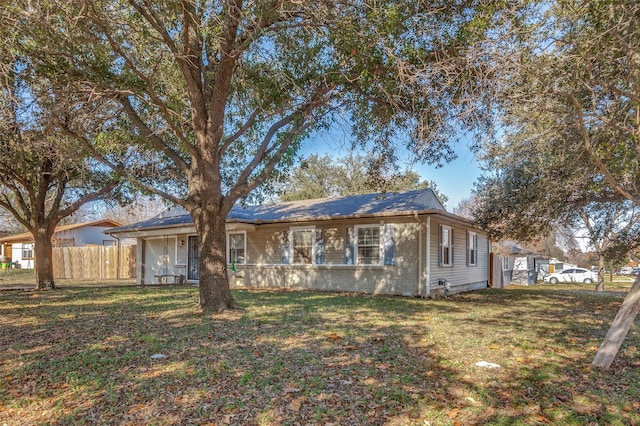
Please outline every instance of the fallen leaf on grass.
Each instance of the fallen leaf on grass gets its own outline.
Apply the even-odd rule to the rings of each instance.
[[[447,413],[447,415],[452,420],[456,418],[459,412],[459,409],[457,408],[455,408],[451,410]]]
[[[290,393],[294,393],[300,391],[300,389],[296,387],[290,385],[284,389],[284,393],[285,395]]]
[[[540,422],[547,423],[551,423],[551,420],[548,418],[542,415],[537,415],[536,418],[537,421]]]
[[[466,400],[469,402],[473,405],[477,406],[481,405],[480,403],[473,398],[467,395]]]
[[[262,354],[256,349],[254,349],[253,352],[252,352],[254,356],[258,357],[262,357]]]
[[[307,398],[303,396],[293,400],[288,406],[289,409],[295,412],[299,411],[303,403],[306,402]]]
[[[330,340],[340,340],[342,337],[339,335],[335,333],[330,333],[327,335],[327,339]]]
[[[385,363],[381,363],[376,366],[376,368],[377,368],[384,371],[389,369],[389,365]]]

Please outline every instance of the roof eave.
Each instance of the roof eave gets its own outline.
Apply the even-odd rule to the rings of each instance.
[[[255,220],[235,218],[228,219],[226,223],[244,223],[260,225],[263,224],[290,223],[294,223],[315,221],[338,220],[359,219],[363,219],[380,217],[411,216],[429,214],[440,214],[445,213],[440,210],[430,209],[432,210],[410,211],[395,211],[391,212],[369,213],[350,215],[334,215],[306,216],[293,218],[266,220]]]
[[[120,230],[116,229],[112,230],[106,230],[102,232],[109,235],[116,234],[123,234],[136,233],[162,229],[185,228],[194,226],[193,222],[188,222],[190,223],[175,224],[159,226],[154,226],[137,228],[124,229]]]
[[[254,220],[242,218],[233,218],[227,219],[226,223],[241,223],[255,225],[262,225],[284,223],[298,223],[314,221],[344,220],[381,218],[403,216],[407,217],[419,215],[440,215],[454,221],[476,228],[472,221],[468,219],[437,209],[430,209],[426,210],[406,211],[399,211],[350,215],[335,215],[309,216],[294,218],[267,220]],[[193,222],[177,224],[164,225],[116,230],[107,230],[103,232],[110,235],[127,234],[131,235],[138,233],[162,229],[170,229],[185,228],[194,226]]]

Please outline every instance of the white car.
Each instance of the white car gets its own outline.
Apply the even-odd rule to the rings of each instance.
[[[576,282],[589,284],[595,282],[598,278],[597,274],[589,270],[581,268],[573,268],[549,274],[544,276],[543,280],[551,284],[556,284],[560,282]]]
[[[622,267],[619,272],[620,275],[632,275],[634,271],[634,268],[629,266],[624,266],[626,267]]]

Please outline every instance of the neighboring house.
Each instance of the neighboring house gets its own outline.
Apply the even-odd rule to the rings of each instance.
[[[399,193],[369,194],[290,202],[262,206],[234,207],[227,218],[227,257],[231,287],[261,287],[363,292],[377,294],[399,294],[429,296],[444,292],[444,283],[451,293],[484,288],[488,285],[490,243],[485,233],[473,226],[470,221],[447,212],[431,189]],[[196,283],[198,279],[199,258],[196,232],[190,216],[184,210],[166,213],[150,220],[106,231],[117,238],[137,237],[137,283],[144,284],[159,282],[164,276],[185,276],[188,282]]]
[[[104,231],[121,226],[119,222],[107,219],[89,222],[58,226],[53,236],[52,241],[54,247],[79,247],[89,245],[117,245],[117,239],[108,235],[104,235]],[[6,259],[10,259],[15,267],[26,268],[34,268],[34,240],[31,233],[26,232],[21,234],[0,238],[1,255]]]
[[[577,267],[577,265],[572,264],[561,261],[555,258],[551,258],[546,261],[540,261],[540,271],[543,276],[551,273],[564,271],[564,270]]]
[[[495,252],[501,260],[502,276],[502,283],[500,287],[504,287],[511,284],[528,285],[532,285],[543,278],[544,273],[540,275],[542,265],[546,262],[542,255],[534,251],[523,248],[516,242],[512,241],[504,241],[495,246]]]

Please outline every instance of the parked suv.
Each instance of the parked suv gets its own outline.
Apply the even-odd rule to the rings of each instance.
[[[546,275],[543,279],[545,282],[549,282],[551,284],[556,284],[560,282],[579,282],[588,284],[597,281],[597,273],[581,268],[572,268]]]

